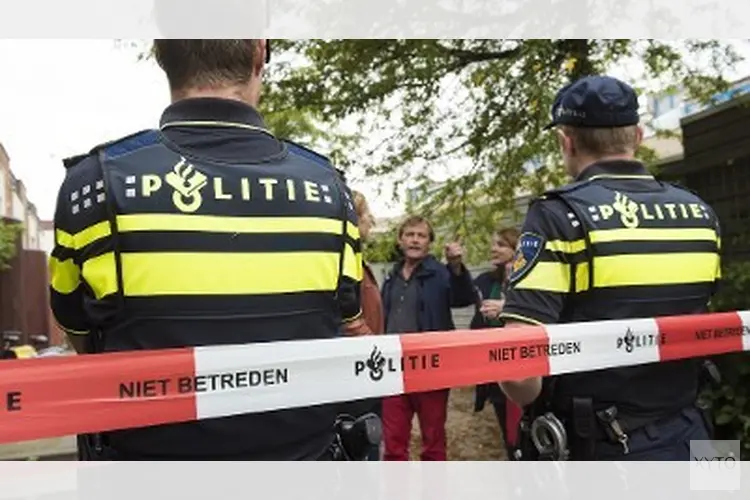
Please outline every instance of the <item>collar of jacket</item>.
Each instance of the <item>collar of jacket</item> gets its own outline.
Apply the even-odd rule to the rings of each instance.
[[[217,126],[266,130],[266,125],[260,113],[253,107],[237,100],[208,97],[199,97],[180,100],[170,105],[163,111],[160,121],[160,128],[177,125],[208,126],[212,125]]]
[[[441,265],[433,255],[427,255],[418,265],[414,272],[414,276],[420,279],[434,275]],[[401,272],[405,262],[402,258],[394,267],[389,275],[389,279]]]
[[[631,160],[608,160],[594,163],[583,170],[575,179],[575,181],[583,181],[597,178],[652,177],[642,162]]]

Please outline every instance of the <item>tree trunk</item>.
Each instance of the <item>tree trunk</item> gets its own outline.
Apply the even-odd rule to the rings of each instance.
[[[571,40],[566,40],[564,44],[568,59],[574,59],[575,63],[569,73],[569,78],[571,82],[575,81],[583,77],[594,74],[596,70],[590,58],[591,48],[591,41],[587,39],[573,39]]]

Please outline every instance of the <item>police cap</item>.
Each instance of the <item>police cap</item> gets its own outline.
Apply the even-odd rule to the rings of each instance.
[[[639,120],[639,107],[637,94],[631,86],[615,78],[607,76],[587,76],[562,88],[558,93],[552,107],[552,123],[546,126],[545,130],[558,125],[568,125],[574,127],[606,128],[615,127],[623,127],[637,124]]]

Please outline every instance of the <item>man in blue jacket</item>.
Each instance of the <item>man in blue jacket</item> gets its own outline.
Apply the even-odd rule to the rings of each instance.
[[[446,245],[445,252],[448,264],[444,266],[430,254],[430,247],[436,237],[428,220],[419,216],[411,216],[402,223],[398,231],[399,245],[403,256],[386,278],[381,289],[386,329],[386,333],[406,333],[451,330],[455,329],[451,311],[451,307],[467,307],[474,303],[475,297],[471,275],[463,263],[461,244],[453,242]],[[385,449],[384,460],[408,461],[411,426],[414,413],[418,416],[423,442],[422,461],[446,461],[446,435],[445,428],[449,390],[441,390],[388,397],[383,400],[382,415]]]

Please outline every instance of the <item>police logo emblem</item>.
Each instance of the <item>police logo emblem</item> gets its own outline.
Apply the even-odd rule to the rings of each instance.
[[[180,162],[173,167],[173,171],[169,173],[165,176],[165,181],[174,189],[173,196],[173,202],[178,210],[187,213],[195,212],[202,205],[203,199],[200,190],[208,184],[208,180],[207,176],[200,172],[191,164],[187,164],[186,160],[183,157]]]
[[[514,257],[509,282],[511,285],[516,283],[523,279],[535,266],[539,260],[545,245],[545,238],[537,234],[526,232],[520,236]]]

